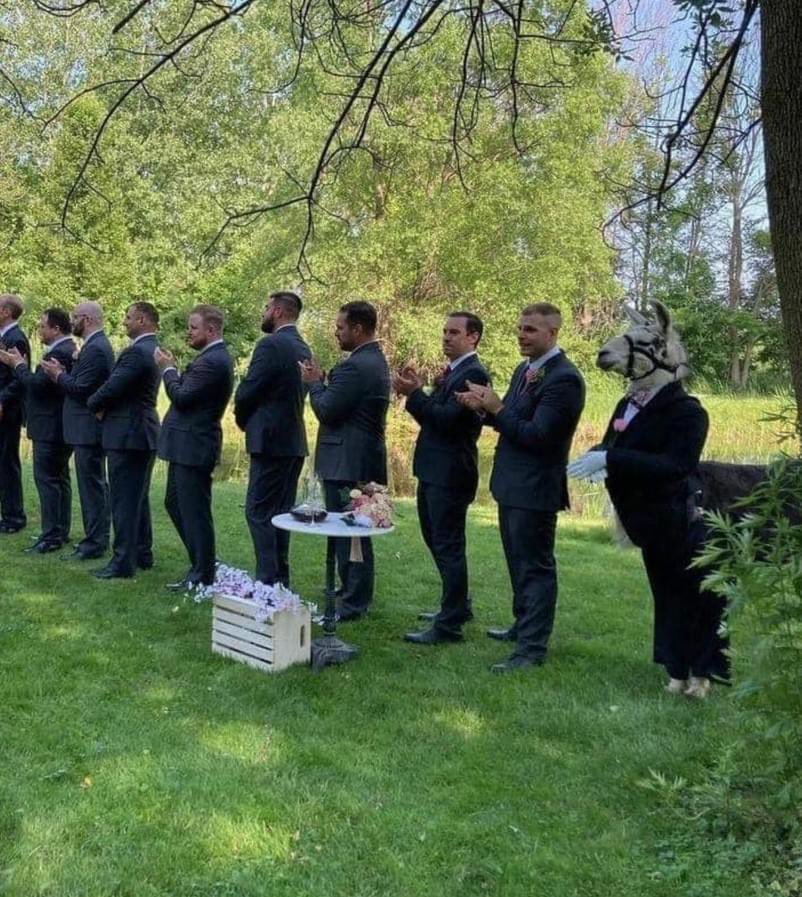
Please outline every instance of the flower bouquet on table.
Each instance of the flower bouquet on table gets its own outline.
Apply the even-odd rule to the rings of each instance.
[[[279,583],[270,585],[254,580],[244,571],[218,562],[216,566],[215,579],[213,584],[196,588],[191,594],[196,603],[211,599],[216,595],[251,601],[255,604],[254,618],[258,621],[272,620],[274,615],[282,610],[297,614],[308,607],[314,612],[316,607],[302,600],[299,595]]]
[[[342,518],[345,523],[352,526],[374,528],[388,528],[392,527],[393,504],[386,486],[374,482],[370,482],[350,490],[349,495],[350,501],[347,512]]]

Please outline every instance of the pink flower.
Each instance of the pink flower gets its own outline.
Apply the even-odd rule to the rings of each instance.
[[[544,370],[542,367],[537,369],[529,368],[525,374],[525,381],[527,385],[539,382],[544,376]]]
[[[626,430],[628,425],[627,421],[623,418],[618,418],[613,421],[613,427],[614,431],[620,433]]]

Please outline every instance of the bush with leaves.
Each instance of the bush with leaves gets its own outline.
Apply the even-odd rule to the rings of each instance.
[[[802,698],[802,534],[802,459],[783,456],[770,466],[766,480],[743,502],[736,517],[713,513],[706,515],[712,533],[697,563],[710,569],[705,586],[728,600],[730,623],[737,623],[738,668],[740,681],[735,691],[754,725],[745,729],[745,762],[764,783],[771,807],[782,816],[784,823],[799,836],[802,819]]]

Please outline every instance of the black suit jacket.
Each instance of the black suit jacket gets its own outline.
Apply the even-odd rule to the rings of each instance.
[[[14,374],[14,370],[6,365],[0,365],[0,403],[3,407],[3,418],[9,422],[18,421],[22,418],[24,410],[24,386]],[[30,364],[31,356],[30,346],[27,338],[18,325],[14,324],[2,338],[2,342],[6,349],[16,348]]]
[[[294,326],[286,326],[259,341],[256,346],[246,375],[237,388],[235,396],[235,418],[238,425],[246,434],[246,450],[252,454],[265,454],[277,457],[302,457],[309,454],[303,416],[306,389],[302,381],[298,362],[311,358],[311,351]]]
[[[474,498],[478,483],[478,462],[477,441],[482,429],[482,421],[476,413],[458,403],[455,394],[466,390],[466,380],[483,385],[490,383],[488,373],[475,355],[463,361],[446,375],[442,382],[427,396],[422,389],[414,391],[406,400],[406,409],[421,426],[416,443],[413,461],[413,472],[419,481],[445,487]]]
[[[112,369],[109,379],[87,399],[87,407],[92,412],[104,411],[102,431],[102,445],[105,450],[156,451],[159,429],[159,420],[156,408],[160,377],[160,373],[153,356],[157,343],[155,334],[150,334],[125,348],[119,355]]]
[[[24,385],[26,394],[26,429],[29,439],[37,441],[64,444],[62,418],[64,395],[57,385],[49,378],[40,366],[33,373],[27,364],[20,364],[14,370],[15,377]],[[76,345],[72,339],[68,338],[53,348],[46,349],[42,359],[56,359],[68,371],[73,367]]]
[[[686,533],[689,520],[693,513],[693,494],[698,486],[698,464],[709,426],[708,415],[697,399],[687,394],[679,381],[665,386],[639,411],[622,432],[615,432],[614,421],[623,416],[629,400],[625,397],[618,403],[600,447],[607,451],[607,489],[627,534],[634,544],[641,546],[665,539],[680,538]]]
[[[233,362],[225,344],[219,343],[200,352],[181,375],[173,368],[163,374],[166,392],[172,403],[162,423],[158,445],[159,458],[184,465],[211,470],[219,460],[223,436],[220,422],[233,390]]]
[[[315,460],[316,471],[323,480],[387,483],[387,468],[385,438],[386,418],[390,392],[390,373],[385,357],[378,343],[373,341],[360,347],[333,368],[325,385],[321,382],[311,384],[309,392],[312,408],[320,423]]]
[[[63,427],[64,441],[71,445],[100,445],[102,438],[102,424],[86,406],[87,399],[109,378],[114,364],[114,352],[108,339],[103,331],[97,331],[85,341],[70,372],[59,375],[57,383],[65,396],[63,410]]]
[[[523,362],[515,371],[501,412],[489,420],[499,433],[490,485],[492,494],[500,505],[549,512],[567,508],[569,504],[566,475],[566,466],[573,436],[584,406],[585,388],[582,376],[564,354],[560,353],[542,367],[542,373],[536,381],[526,384],[525,377],[529,362]]]

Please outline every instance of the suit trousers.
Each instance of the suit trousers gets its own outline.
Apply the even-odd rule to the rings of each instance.
[[[0,423],[0,517],[3,522],[23,527],[27,522],[24,509],[21,467],[19,450],[21,429],[21,420],[17,412],[5,413]]]
[[[545,658],[549,638],[553,628],[557,598],[557,571],[554,551],[557,513],[499,505],[499,526],[513,593],[514,630],[518,644],[514,653],[539,662]]]
[[[33,444],[33,467],[34,481],[39,495],[41,516],[41,541],[65,543],[69,537],[71,522],[72,496],[69,461],[72,450],[70,446],[61,443],[47,442],[36,440]]]
[[[339,602],[339,613],[346,615],[360,615],[366,612],[373,599],[374,587],[374,558],[371,538],[360,538],[363,562],[354,562],[350,560],[351,538],[330,538],[328,542],[335,552],[338,573],[341,583]],[[337,512],[345,510],[350,501],[347,493],[357,484],[353,482],[326,480],[324,484],[325,499],[327,509]]]
[[[729,681],[728,640],[718,633],[725,609],[725,600],[716,594],[702,590],[703,569],[688,569],[688,565],[704,542],[706,534],[703,521],[694,521],[686,531],[666,532],[660,541],[643,547],[642,554],[654,601],[653,661],[666,667],[669,677],[677,679],[687,679],[689,675]]]
[[[152,545],[152,531],[149,494],[152,471],[156,453],[152,451],[112,449],[107,452],[111,513],[114,533],[112,560],[109,565],[124,575],[133,575],[137,567],[149,567],[153,564]]]
[[[84,537],[77,546],[78,550],[85,554],[102,554],[107,550],[109,542],[110,521],[109,490],[106,474],[106,456],[100,445],[75,445],[73,449],[77,483],[80,500]]]
[[[441,578],[441,607],[434,621],[435,629],[457,633],[469,616],[468,577],[465,534],[467,513],[472,497],[442,486],[419,481],[417,489],[417,509],[423,539],[433,558]]]
[[[272,516],[288,512],[294,504],[298,480],[303,464],[303,457],[273,457],[260,453],[250,455],[249,479],[246,496],[246,519],[251,533],[256,559],[256,579],[267,584],[281,583],[289,587],[289,554],[290,532],[274,528],[271,522]]]
[[[168,468],[165,502],[165,507],[188,554],[191,566],[186,578],[190,582],[208,585],[214,583],[216,554],[214,526],[212,512],[212,470],[170,462]]]

